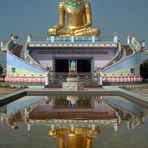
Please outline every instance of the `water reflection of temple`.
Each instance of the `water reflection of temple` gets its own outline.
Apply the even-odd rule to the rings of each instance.
[[[86,100],[83,96],[77,103],[77,106],[74,108],[70,106],[69,105],[68,100],[67,100],[63,98],[57,99],[59,98],[46,98],[38,104],[33,104],[19,110],[16,110],[7,116],[7,120],[8,118],[11,124],[15,122],[22,121],[36,123],[63,123],[70,124],[68,123],[74,124],[72,123],[80,124],[78,123],[87,124],[93,124],[93,123],[97,124],[102,123],[102,124],[107,123],[116,123],[117,115],[113,108],[109,106],[101,101],[98,100],[98,97],[90,97]],[[12,106],[16,104],[17,106],[19,105],[19,101],[18,101],[14,104],[13,102]],[[14,107],[9,106],[8,110]]]
[[[146,110],[142,107],[140,106],[123,99],[119,97],[118,96],[118,100],[117,101],[117,97],[104,97],[104,102],[105,102],[116,110],[116,112],[118,112],[119,119],[121,119],[121,121],[126,121],[127,125],[127,129],[130,131],[135,129],[138,125],[144,124],[145,120]]]
[[[135,129],[135,127],[139,125],[144,123],[144,118],[145,114],[143,110],[134,104],[130,104],[126,109],[125,105],[123,109],[121,106],[121,101],[120,103],[116,101],[108,102],[100,97],[99,96],[95,97],[83,97],[81,95],[77,101],[77,106],[73,107],[69,106],[69,102],[65,99],[68,97],[56,98],[58,97],[46,97],[38,103],[32,104],[26,107],[19,110],[16,110],[10,114],[3,114],[1,117],[1,121],[5,122],[11,129],[13,131],[19,130],[19,122],[24,122],[27,130],[29,134],[31,134],[31,130],[33,126],[44,126],[49,127],[48,131],[48,135],[55,138],[59,141],[59,148],[92,148],[92,142],[93,138],[98,137],[101,132],[101,125],[108,126],[114,128],[115,133],[117,133],[119,125],[124,121],[128,122],[127,123],[127,128],[130,130]],[[19,105],[19,101],[18,101],[14,103],[13,102],[12,106]],[[7,112],[10,113],[8,110],[12,107],[10,105],[8,109],[7,107]]]
[[[134,130],[136,127],[137,126],[141,124],[144,124],[144,117],[145,113],[141,111],[139,113],[141,114],[137,115],[136,115],[132,113],[127,112],[126,110],[122,110],[116,107],[115,109],[118,113],[122,120],[128,121],[127,122],[127,126],[128,130]]]
[[[111,126],[115,128],[115,132],[117,129],[118,123],[116,110],[114,112],[113,108],[106,104],[101,101],[99,97],[82,97],[82,96],[77,99],[79,97],[75,97],[77,102],[75,108],[74,107],[69,105],[69,100],[67,100],[67,97],[53,99],[49,101],[46,97],[46,101],[42,102],[42,104],[37,106],[30,112],[30,117],[29,115],[31,125],[49,125],[49,128],[48,135],[54,137],[58,140],[59,144],[59,148],[91,148],[92,146],[92,142],[93,138],[97,137],[101,132],[100,125],[113,125]],[[53,105],[54,103],[54,107],[50,107]]]

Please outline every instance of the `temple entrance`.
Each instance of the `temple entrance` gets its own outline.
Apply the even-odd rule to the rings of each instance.
[[[82,82],[83,82],[85,87],[97,87],[98,85],[98,77],[92,73],[93,67],[92,58],[85,58],[67,57],[67,60],[65,56],[65,60],[64,58],[55,58],[54,61],[54,71],[51,75],[49,82],[51,87],[54,88],[52,87],[58,88],[62,88],[63,82],[67,82],[67,78],[77,78]]]
[[[69,71],[69,60],[67,59],[55,59],[55,72],[60,73],[68,73]]]
[[[74,62],[75,60],[76,65],[75,67],[76,73],[91,73],[91,59],[75,59]],[[69,70],[69,68],[71,64],[71,62],[74,60],[69,59],[55,59],[55,72],[58,73],[69,73],[70,68]]]
[[[91,60],[89,59],[78,59],[77,62],[77,73],[91,73]]]

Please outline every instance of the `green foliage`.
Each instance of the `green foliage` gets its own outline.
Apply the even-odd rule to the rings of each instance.
[[[119,87],[119,88],[127,90],[130,89],[126,86],[123,86]]]
[[[3,68],[0,64],[0,74],[1,76],[3,72]]]
[[[10,88],[10,85],[6,84],[0,84],[0,88]]]
[[[141,76],[145,79],[148,79],[148,58],[146,61],[145,60],[143,64],[141,64],[140,68],[140,72]]]
[[[21,85],[20,88],[23,89],[28,88],[28,86],[26,85]]]

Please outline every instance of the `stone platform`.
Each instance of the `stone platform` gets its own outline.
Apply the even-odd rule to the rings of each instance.
[[[83,90],[84,88],[84,83],[79,81],[79,79],[77,78],[67,78],[67,82],[63,82],[62,85],[62,89],[72,91]]]

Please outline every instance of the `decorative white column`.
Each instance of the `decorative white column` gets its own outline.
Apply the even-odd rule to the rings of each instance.
[[[118,43],[118,39],[119,41],[117,33],[114,33],[113,41],[114,43]]]
[[[73,124],[71,126],[71,131],[74,132],[75,130],[75,128]]]
[[[3,39],[0,44],[0,47],[2,51],[5,49],[4,43]]]
[[[55,129],[55,125],[51,125],[51,130],[54,131]]]
[[[48,66],[47,66],[45,70],[45,86],[49,86],[49,81],[50,71],[48,70],[50,70]]]
[[[95,36],[92,36],[92,41],[94,44],[95,40]]]
[[[98,75],[98,85],[101,86],[103,85],[103,80],[102,73],[101,71]]]
[[[0,117],[0,121],[3,126],[3,123],[6,117],[6,114],[2,113]]]
[[[116,123],[114,124],[115,136],[117,134],[118,128],[118,124]]]
[[[31,42],[32,36],[30,32],[28,32],[27,37],[27,42]]]
[[[71,42],[74,42],[74,36],[71,36]]]
[[[143,118],[141,119],[143,124],[145,123],[145,117],[141,117]]]
[[[146,45],[145,40],[142,40],[141,43],[141,48],[145,48]]]
[[[53,36],[50,37],[52,43],[54,43],[55,39],[55,37]]]
[[[135,35],[133,33],[131,41],[133,46],[135,45]]]
[[[130,121],[127,121],[127,129],[130,130]]]
[[[94,124],[92,124],[92,130],[95,131],[96,125]]]
[[[130,35],[128,35],[127,40],[127,44],[130,45],[131,43],[131,39]]]
[[[45,72],[45,86],[48,86],[49,84],[49,72]]]
[[[28,133],[32,132],[31,131],[31,125],[29,124],[28,123],[27,128]]]

